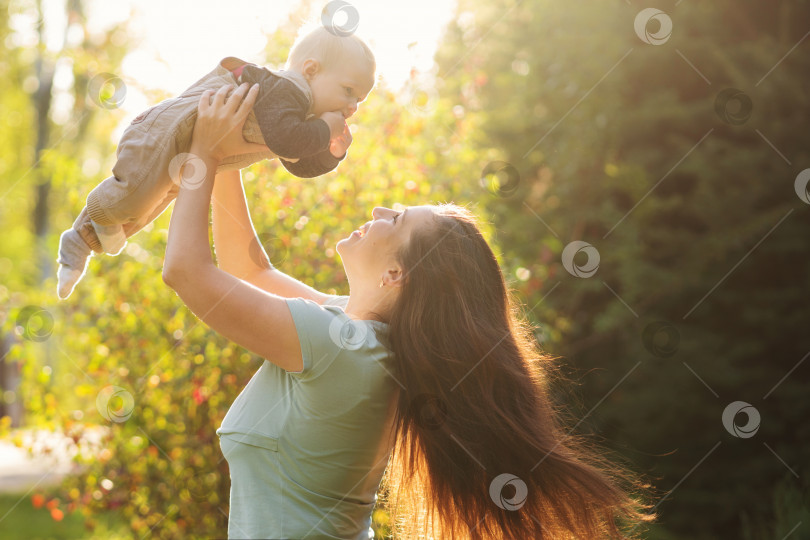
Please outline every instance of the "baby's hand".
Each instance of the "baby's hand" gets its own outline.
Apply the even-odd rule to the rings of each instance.
[[[330,141],[330,153],[337,158],[341,158],[346,152],[349,146],[351,145],[353,138],[347,124],[344,123],[344,130],[342,134]]]
[[[321,114],[319,118],[323,120],[328,124],[330,131],[330,140],[340,136],[344,130],[345,120],[341,113],[333,111],[329,111]]]

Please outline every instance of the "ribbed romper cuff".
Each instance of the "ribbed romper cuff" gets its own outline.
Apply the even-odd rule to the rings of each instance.
[[[79,231],[79,234],[83,240],[87,243],[91,250],[97,253],[101,253],[103,249],[100,242],[98,238],[93,231],[89,230],[86,228]]]
[[[92,250],[98,253],[102,252],[102,246],[96,234],[87,211],[87,207],[85,206],[80,213],[72,225],[73,229],[77,231],[79,235]]]
[[[116,224],[108,218],[96,193],[92,192],[87,196],[86,205],[88,215],[92,221],[100,225],[106,226]]]

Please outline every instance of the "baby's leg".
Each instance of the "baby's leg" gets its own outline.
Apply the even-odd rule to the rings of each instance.
[[[111,255],[118,255],[128,241],[122,225],[117,224],[104,226],[97,223],[91,220],[93,228],[104,252]]]
[[[113,175],[100,182],[87,196],[87,210],[93,229],[105,253],[117,255],[126,244],[128,238],[154,219],[174,197],[169,195],[178,191],[170,176],[172,160],[178,156],[185,140],[190,140],[193,123],[193,117],[184,118],[186,109],[190,112],[194,103],[172,105],[175,101],[167,100],[149,110],[142,120],[132,123],[123,134],[116,151],[117,159],[112,171]]]
[[[94,251],[100,251],[101,247],[94,235],[86,209],[84,208],[72,226],[61,234],[57,261],[59,265],[57,276],[57,294],[60,299],[65,299],[71,294],[75,286],[83,276],[87,266],[87,262]]]

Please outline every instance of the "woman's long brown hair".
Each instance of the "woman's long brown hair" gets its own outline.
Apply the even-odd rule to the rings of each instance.
[[[554,359],[540,351],[531,329],[507,288],[497,260],[478,227],[475,217],[463,207],[444,203],[435,208],[434,225],[417,229],[398,254],[406,279],[390,314],[388,339],[393,353],[394,374],[400,385],[394,428],[394,448],[380,489],[391,517],[395,538],[454,539],[536,539],[628,537],[626,530],[656,518],[642,500],[649,486],[586,438],[568,433],[566,409],[551,402],[551,383],[562,379]]]

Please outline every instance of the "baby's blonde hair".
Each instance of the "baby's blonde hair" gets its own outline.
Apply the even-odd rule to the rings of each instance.
[[[374,74],[376,70],[376,61],[373,53],[363,40],[354,34],[343,37],[332,33],[320,24],[310,23],[300,29],[299,33],[290,51],[286,64],[285,69],[293,68],[301,70],[304,62],[308,59],[316,59],[325,69],[338,65],[342,62],[358,59],[367,61],[370,73]]]

